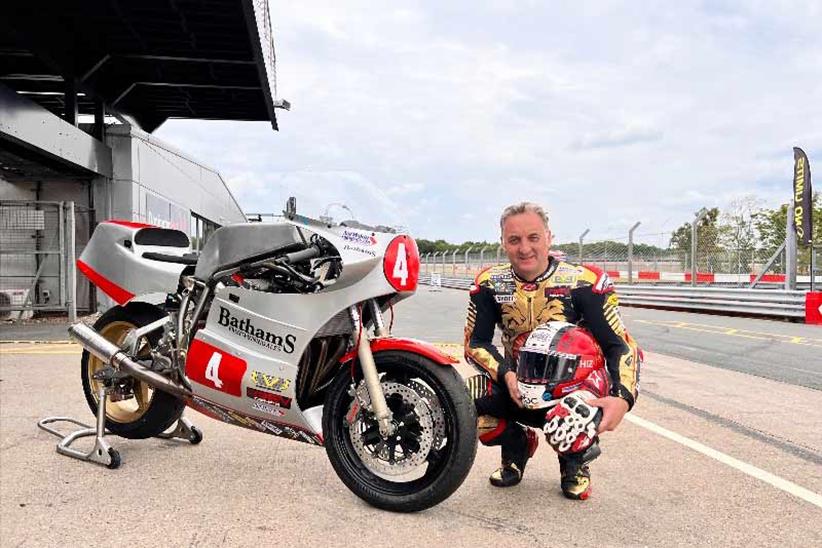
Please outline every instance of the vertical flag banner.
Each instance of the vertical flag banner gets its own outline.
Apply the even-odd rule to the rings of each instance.
[[[794,176],[793,185],[794,197],[794,223],[798,241],[805,245],[810,244],[813,237],[811,173],[808,159],[804,151],[798,147],[794,147]]]

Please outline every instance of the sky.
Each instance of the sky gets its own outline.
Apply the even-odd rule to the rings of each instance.
[[[772,207],[791,198],[792,146],[801,146],[809,155],[812,171],[822,154],[822,3],[772,0],[644,2],[613,0],[553,2],[540,1],[298,2],[269,1],[277,60],[277,95],[293,104],[290,112],[278,110],[279,133],[264,122],[170,120],[155,134],[220,171],[246,212],[280,212],[288,196],[296,196],[300,213],[316,216],[327,212],[339,220],[350,217],[342,202],[360,222],[403,225],[416,237],[457,242],[499,239],[498,217],[505,205],[524,200],[538,202],[548,211],[556,242],[574,241],[589,227],[590,238],[624,238],[632,224],[641,221],[638,240],[653,242],[687,221],[702,207],[724,207],[744,196],[754,196],[762,206]]]

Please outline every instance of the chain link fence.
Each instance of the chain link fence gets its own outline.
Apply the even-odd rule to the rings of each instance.
[[[577,264],[592,264],[606,271],[620,283],[704,283],[732,285],[741,287],[750,286],[753,282],[769,284],[785,284],[787,271],[786,248],[787,223],[780,218],[763,218],[756,215],[720,215],[718,209],[706,210],[699,220],[674,230],[663,231],[645,230],[632,232],[626,229],[624,234],[601,235],[587,231],[575,242],[555,242],[551,252],[563,260]],[[453,248],[451,250],[422,253],[422,272],[428,274],[436,273],[446,276],[474,276],[484,267],[506,261],[504,250],[498,245]],[[797,249],[797,280],[800,286],[810,282],[812,255],[817,285],[822,281],[819,247],[813,250],[808,246],[799,245]]]
[[[94,309],[95,296],[92,288],[86,280],[77,278],[75,267],[76,259],[88,240],[90,229],[94,222],[93,210],[78,206],[71,202],[19,201],[0,201],[0,320],[20,320],[30,318],[37,312],[50,312],[63,311],[74,317],[77,310],[89,311]]]

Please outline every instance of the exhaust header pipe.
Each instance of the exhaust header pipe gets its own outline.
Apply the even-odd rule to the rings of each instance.
[[[185,387],[153,371],[134,361],[118,347],[106,339],[91,327],[81,323],[73,324],[68,330],[69,335],[80,343],[85,349],[105,363],[110,365],[151,386],[156,389],[167,392],[179,397],[188,398],[192,397],[192,392]]]

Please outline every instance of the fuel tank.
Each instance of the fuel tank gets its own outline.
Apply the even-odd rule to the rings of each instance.
[[[187,264],[161,260],[148,257],[172,256],[181,257],[191,252],[190,240],[184,232],[131,221],[110,220],[99,223],[77,262],[78,269],[93,283],[121,306],[138,296],[172,293],[176,291],[181,273]]]

